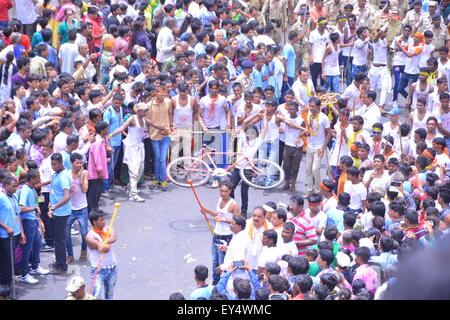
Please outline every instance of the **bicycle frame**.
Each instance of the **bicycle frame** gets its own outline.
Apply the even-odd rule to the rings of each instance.
[[[239,155],[243,156],[243,157],[232,164],[225,168],[226,171],[229,172],[234,168],[241,162],[243,161],[250,162],[248,158],[243,155],[242,153],[230,152],[217,152],[213,151],[213,152],[209,151],[206,146],[202,146],[201,152],[203,153],[199,156],[195,158],[202,160],[206,158],[208,159],[215,169],[219,169],[218,168],[215,162],[212,157],[212,156],[217,155],[234,155],[239,156]]]

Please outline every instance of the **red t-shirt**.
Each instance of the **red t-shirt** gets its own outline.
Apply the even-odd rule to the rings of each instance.
[[[0,21],[9,21],[8,9],[12,8],[13,6],[12,0],[0,0]]]
[[[25,34],[21,34],[21,41],[20,46],[21,44],[24,48],[25,46],[26,51],[30,51],[31,47],[30,38]],[[11,36],[3,40],[9,45],[11,44]]]

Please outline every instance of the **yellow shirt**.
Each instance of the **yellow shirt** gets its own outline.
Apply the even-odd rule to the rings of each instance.
[[[156,99],[152,99],[148,104],[148,111],[146,115],[146,119],[158,126],[164,127],[168,132],[170,129],[169,113],[170,111],[171,101],[169,98],[165,98],[163,102],[159,104],[156,101]],[[160,140],[169,135],[162,135],[161,131],[149,125],[149,135],[152,140]]]

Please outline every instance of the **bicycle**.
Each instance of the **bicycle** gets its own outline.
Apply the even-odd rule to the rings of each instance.
[[[240,169],[240,175],[242,180],[249,185],[257,189],[273,189],[279,186],[284,180],[285,174],[281,166],[276,163],[266,159],[249,159],[243,153],[225,152],[218,152],[203,145],[200,151],[194,155],[198,157],[181,157],[169,163],[167,170],[167,177],[175,184],[182,187],[192,187],[187,181],[191,180],[194,187],[203,185],[207,183],[211,177],[216,178],[222,178],[231,175],[231,170],[241,163],[246,163]],[[226,168],[219,168],[213,159],[214,155],[231,155],[236,156],[236,161]],[[213,168],[205,162],[205,158],[209,160]],[[248,171],[244,174],[244,170]]]

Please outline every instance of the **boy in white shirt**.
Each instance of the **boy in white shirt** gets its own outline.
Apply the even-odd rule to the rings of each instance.
[[[369,29],[366,27],[359,27],[357,30],[357,38],[354,44],[354,54],[352,72],[352,78],[354,78],[358,72],[367,72],[367,67],[366,67],[369,48],[369,43],[368,39],[369,33]]]
[[[360,173],[359,169],[354,166],[347,169],[347,179],[348,179],[345,183],[344,188],[344,192],[345,192],[351,195],[350,203],[349,207],[351,212],[357,213],[365,212],[366,204],[367,190],[364,185],[364,184],[359,181],[359,173]]]
[[[280,190],[288,190],[290,189],[293,194],[297,193],[295,185],[301,162],[303,141],[300,137],[306,132],[303,118],[297,115],[299,106],[296,102],[292,102],[288,105],[289,119],[281,114],[276,114],[276,120],[281,121],[280,128],[280,132],[285,132],[285,144],[283,152],[283,168],[285,172],[285,186]]]

